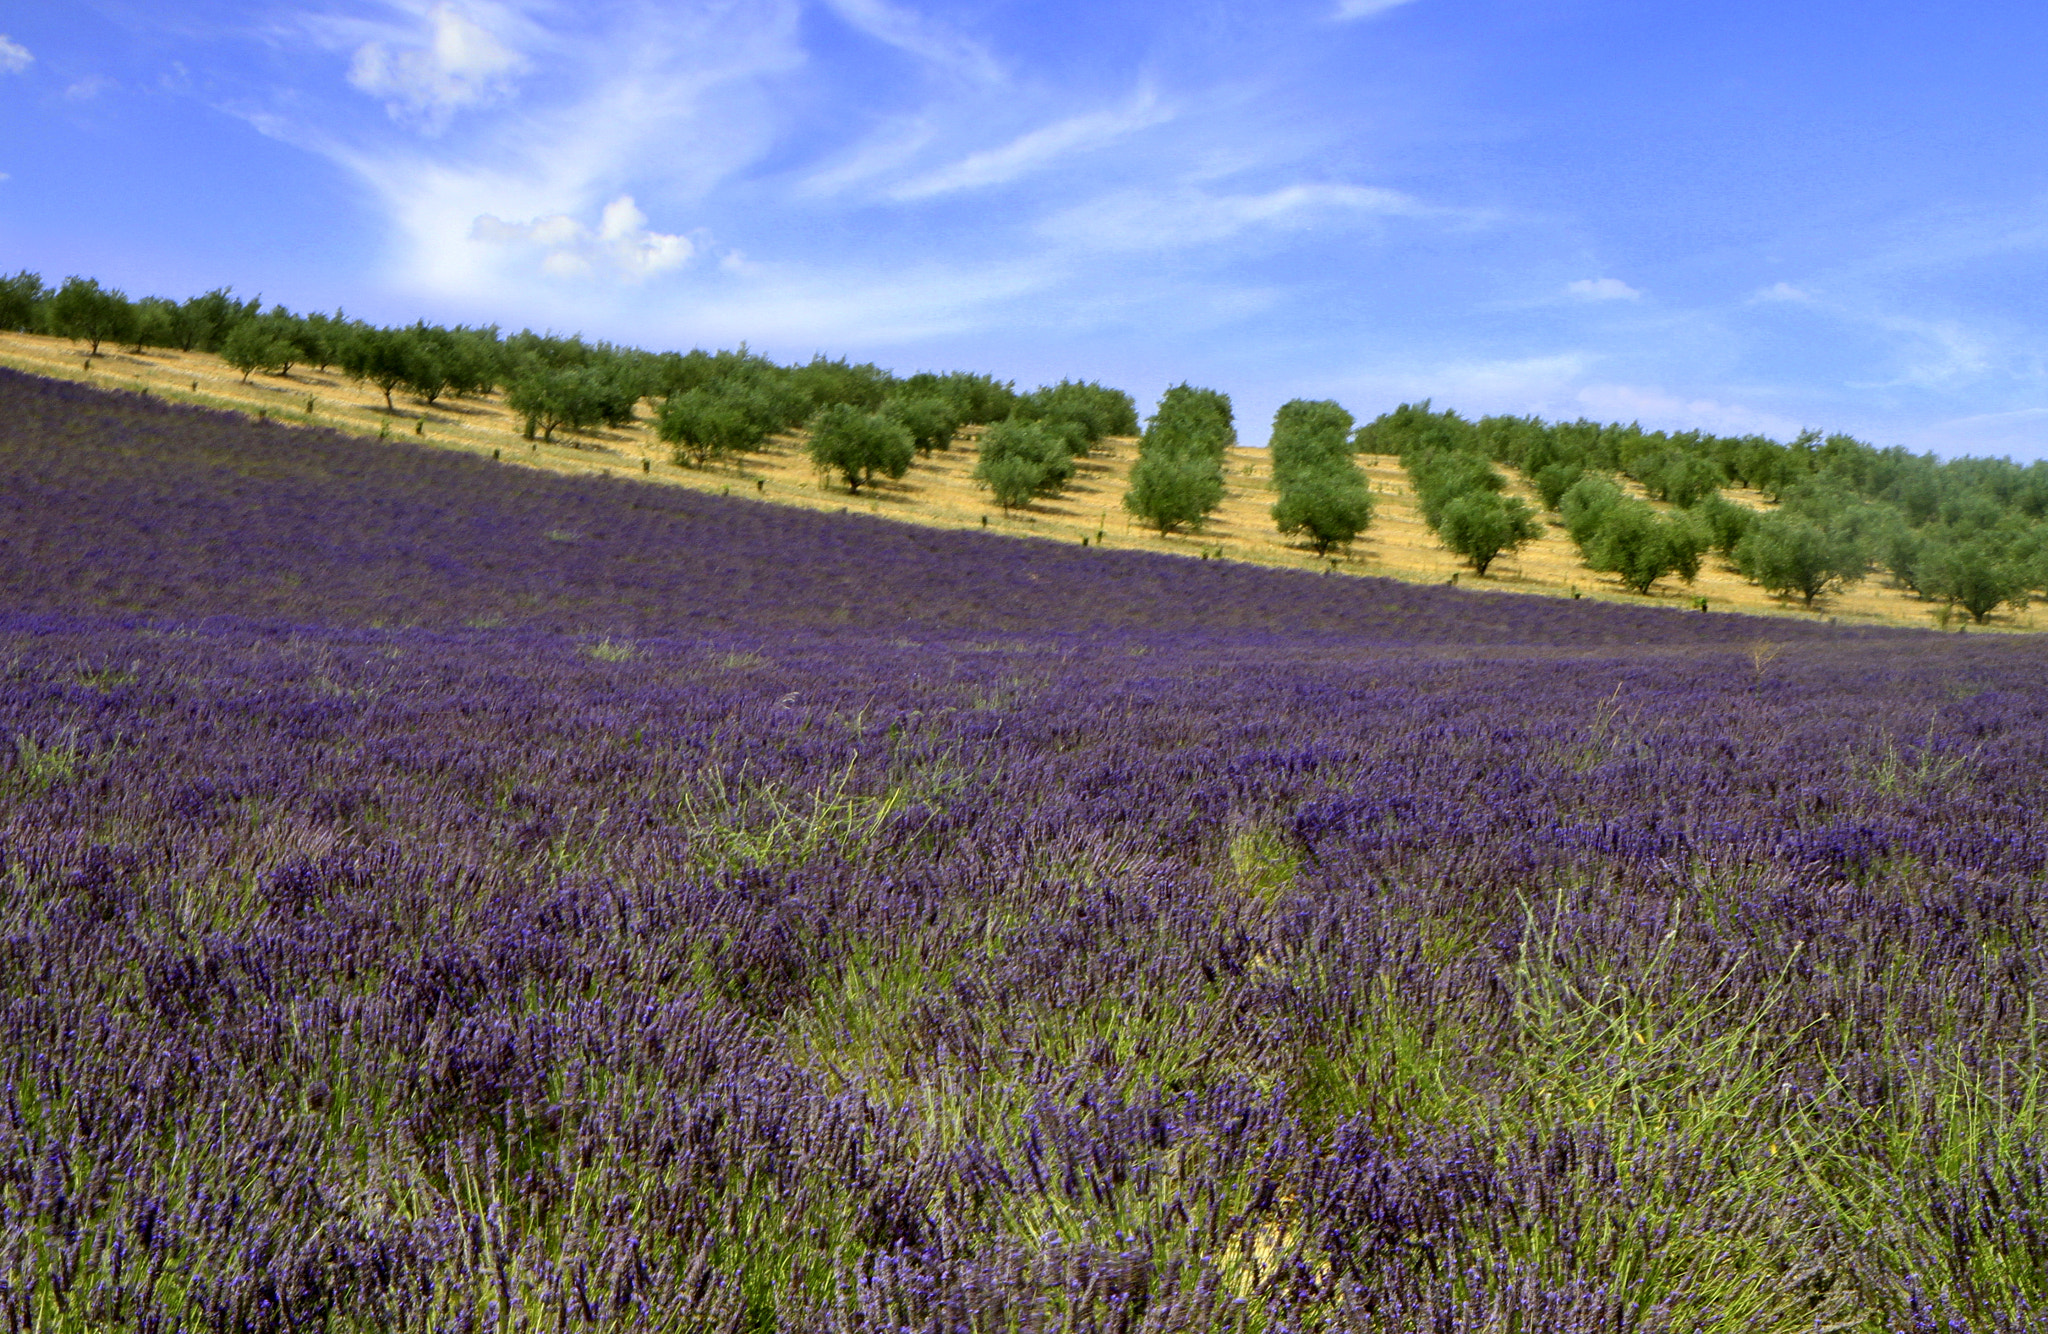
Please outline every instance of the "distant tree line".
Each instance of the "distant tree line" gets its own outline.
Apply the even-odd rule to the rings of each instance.
[[[1871,575],[1979,621],[2048,593],[2048,463],[1971,458],[1950,461],[1812,431],[1784,444],[1766,437],[1657,432],[1630,425],[1499,416],[1470,421],[1426,403],[1402,405],[1359,427],[1336,402],[1295,400],[1275,414],[1271,453],[1275,527],[1323,555],[1348,544],[1372,522],[1372,493],[1354,459],[1361,452],[1400,458],[1426,524],[1478,574],[1540,534],[1539,512],[1509,492],[1504,468],[1519,472],[1589,565],[1644,593],[1669,576],[1691,581],[1710,552],[1762,588],[1809,605]],[[393,413],[399,392],[424,405],[501,392],[531,439],[629,424],[649,401],[655,430],[683,466],[729,462],[762,448],[773,435],[807,429],[812,463],[853,490],[903,474],[917,456],[950,449],[964,428],[981,428],[973,477],[1005,511],[1060,494],[1104,437],[1139,435],[1137,406],[1126,392],[1073,380],[1019,394],[1012,383],[964,371],[897,376],[872,364],[823,357],[784,366],[747,349],[658,353],[570,336],[482,327],[376,326],[338,312],[301,314],[220,288],[183,300],[129,296],[79,276],[50,288],[36,273],[0,277],[0,329],[71,337],[97,357],[107,348],[215,353],[244,376],[335,369],[378,390]],[[1236,439],[1229,396],[1183,383],[1166,391],[1143,430],[1123,505],[1134,517],[1163,534],[1200,527],[1225,494],[1224,463]],[[1723,494],[1737,486],[1761,494],[1763,509]]]
[[[0,329],[68,337],[86,343],[88,358],[111,346],[141,352],[149,348],[217,354],[243,374],[287,375],[295,365],[338,370],[380,391],[390,412],[400,392],[431,407],[445,396],[474,397],[500,391],[532,440],[632,422],[643,399],[653,402],[654,427],[679,464],[699,467],[733,460],[764,447],[771,436],[809,428],[809,456],[822,474],[837,475],[850,490],[904,473],[915,456],[949,449],[964,426],[988,426],[976,475],[1006,509],[1058,492],[1074,473],[1074,463],[1107,436],[1137,434],[1136,406],[1128,394],[1096,384],[1068,381],[1024,393],[990,376],[961,371],[897,376],[872,364],[815,357],[808,363],[784,366],[748,350],[656,352],[529,331],[504,336],[497,327],[377,326],[338,313],[301,315],[220,289],[180,302],[154,297],[137,300],[77,276],[53,290],[27,272],[0,279]]]
[[[2048,463],[1971,458],[1948,461],[1895,447],[1880,449],[1846,435],[1808,432],[1785,444],[1760,435],[1733,437],[1643,430],[1642,426],[1501,416],[1470,421],[1425,404],[1401,406],[1360,431],[1363,449],[1402,456],[1425,516],[1446,543],[1480,568],[1487,542],[1473,540],[1456,507],[1506,488],[1500,465],[1520,472],[1593,569],[1613,573],[1629,588],[1644,593],[1668,575],[1691,581],[1708,552],[1716,552],[1739,574],[1773,594],[1798,598],[1807,605],[1879,573],[1898,587],[1984,622],[2000,605],[2023,607],[2031,596],[2048,595]],[[1759,493],[1766,507],[1732,501],[1723,491],[1740,486]]]

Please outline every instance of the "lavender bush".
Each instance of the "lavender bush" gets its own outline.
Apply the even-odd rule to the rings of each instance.
[[[1484,595],[933,532],[645,488],[569,481],[0,376],[6,603],[0,630],[0,1313],[18,1330],[1764,1331],[2037,1330],[2048,1277],[2041,995],[2048,695],[2039,641],[1875,632]]]

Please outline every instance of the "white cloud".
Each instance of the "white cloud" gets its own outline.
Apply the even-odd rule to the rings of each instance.
[[[1812,294],[1787,282],[1780,281],[1755,293],[1751,299],[1754,302],[1807,303],[1814,301]]]
[[[845,22],[870,36],[924,60],[980,82],[994,83],[1002,76],[989,51],[974,42],[947,31],[917,13],[879,0],[824,0],[827,5]]]
[[[396,139],[373,123],[321,124],[294,107],[238,111],[261,132],[326,157],[360,178],[386,220],[393,248],[388,281],[403,290],[497,308],[549,308],[564,297],[556,276],[587,277],[603,285],[607,301],[699,257],[706,243],[694,228],[696,203],[767,148],[775,122],[763,90],[802,65],[795,4],[764,1],[696,7],[645,5],[596,12],[584,28],[585,11],[489,9],[476,0],[462,12],[485,15],[508,49],[547,53],[547,78],[523,89],[518,101],[482,110],[459,137]],[[397,40],[389,30],[336,19],[279,30],[331,52],[353,52],[366,42]],[[579,326],[606,316],[606,307],[589,285],[578,284],[577,309],[559,305],[560,316]],[[656,216],[688,209],[693,225],[651,228],[639,208],[642,200]],[[428,15],[427,0],[402,0],[418,15]],[[561,26],[541,26],[545,14],[562,18]]]
[[[1576,298],[1587,301],[1638,300],[1643,294],[1621,280],[1609,277],[1593,279],[1583,279],[1569,283],[1566,288],[1567,293]]]
[[[1146,249],[1205,244],[1223,240],[1254,227],[1303,228],[1333,216],[1418,217],[1437,212],[1406,195],[1391,190],[1338,184],[1297,184],[1258,194],[1212,195],[1188,188],[1156,193],[1137,191],[1118,192],[1065,211],[1045,221],[1042,232],[1077,245],[1107,249]]]
[[[1410,0],[1341,0],[1333,17],[1340,22],[1377,16],[1410,2]]]
[[[621,195],[603,207],[595,230],[564,214],[551,215],[518,225],[488,214],[477,217],[471,229],[472,238],[489,245],[515,248],[539,253],[539,271],[553,278],[585,278],[606,271],[636,282],[684,266],[697,254],[698,246],[687,236],[650,231],[647,218],[630,195]]]
[[[0,34],[0,72],[15,73],[24,72],[34,60],[34,56],[27,48],[12,40],[6,34]]]
[[[1072,153],[1100,148],[1136,132],[1166,122],[1175,115],[1149,90],[1141,90],[1123,107],[1083,114],[1028,132],[999,147],[972,154],[959,161],[896,187],[890,194],[898,200],[918,200],[956,191],[1005,184]]]
[[[508,91],[513,77],[527,68],[527,60],[466,11],[444,1],[424,16],[428,30],[422,43],[395,49],[384,41],[367,42],[356,51],[349,74],[350,83],[367,94],[386,99],[387,110],[394,118],[413,121],[430,130],[442,128],[455,111],[491,101]]]

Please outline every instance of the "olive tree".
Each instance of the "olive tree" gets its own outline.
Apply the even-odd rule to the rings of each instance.
[[[1014,418],[988,426],[981,439],[974,480],[991,491],[997,504],[1006,511],[1028,504],[1034,497],[1058,495],[1076,471],[1066,433],[1055,423]]]
[[[960,423],[953,406],[947,398],[937,394],[899,394],[891,396],[883,405],[882,412],[909,430],[918,453],[926,455],[949,449]]]
[[[1584,547],[1588,567],[1616,574],[1630,590],[1645,595],[1659,579],[1674,572],[1690,583],[1698,574],[1701,558],[1711,540],[1704,526],[1683,515],[1661,515],[1643,501],[1626,498],[1606,508]]]
[[[851,404],[840,403],[827,406],[813,419],[807,453],[820,472],[838,472],[850,492],[857,492],[862,484],[872,484],[877,474],[898,479],[907,471],[916,454],[914,438],[902,424],[879,413],[866,412]]]
[[[1374,504],[1366,477],[1353,460],[1351,435],[1354,418],[1334,401],[1293,400],[1277,411],[1269,446],[1273,483],[1280,496],[1270,512],[1281,534],[1303,537],[1321,557],[1333,547],[1347,545],[1370,524]]]
[[[1281,534],[1304,538],[1319,556],[1327,555],[1331,548],[1346,546],[1369,526],[1375,509],[1369,486],[1360,470],[1347,462],[1343,468],[1329,467],[1295,478],[1272,508],[1272,515]]]
[[[1166,391],[1144,433],[1123,503],[1126,509],[1164,535],[1184,526],[1196,526],[1221,503],[1224,488],[1222,466],[1235,437],[1229,396],[1183,383]]]
[[[241,372],[245,384],[253,371],[260,369],[273,374],[285,375],[298,354],[296,347],[267,319],[244,320],[231,330],[221,346],[220,355],[231,367]]]
[[[744,387],[702,385],[668,397],[657,417],[657,434],[672,445],[674,462],[700,467],[714,460],[725,461],[760,448],[770,434],[772,410],[748,394]]]
[[[74,276],[69,278],[50,300],[49,319],[54,333],[90,344],[90,356],[97,356],[103,341],[123,341],[135,319],[134,308],[123,292],[102,288],[97,281]]]
[[[1734,548],[1734,563],[1746,578],[1779,596],[1799,595],[1808,609],[1825,594],[1862,578],[1868,562],[1852,536],[1839,533],[1801,516],[1776,512],[1761,516]]]
[[[1541,535],[1542,529],[1534,511],[1522,500],[1485,490],[1470,490],[1445,503],[1436,531],[1447,548],[1464,559],[1482,578],[1497,557],[1512,553]]]

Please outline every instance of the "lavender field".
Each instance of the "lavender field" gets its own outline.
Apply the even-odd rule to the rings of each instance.
[[[0,374],[0,1311],[9,1330],[1400,1331],[2026,1331],[2048,1321],[2048,1148],[2040,1010],[2048,929],[2048,648],[2033,638],[1886,632],[1463,592],[925,530],[641,486],[573,481]]]

